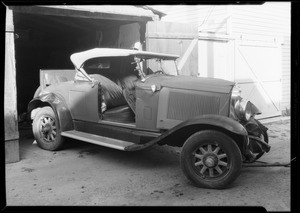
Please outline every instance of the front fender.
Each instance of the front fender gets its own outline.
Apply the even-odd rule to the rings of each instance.
[[[46,106],[51,106],[55,114],[58,119],[60,128],[62,132],[63,131],[73,130],[74,128],[72,117],[63,97],[58,94],[51,93],[47,93],[34,98],[28,105],[28,113],[30,113],[35,109]]]
[[[170,133],[174,132],[184,127],[194,125],[202,125],[215,126],[229,131],[236,134],[246,136],[248,135],[247,131],[242,124],[241,124],[235,120],[225,116],[209,114],[209,115],[198,116],[192,119],[187,120],[181,123],[168,131]]]
[[[189,136],[199,131],[203,130],[212,129],[217,130],[223,132],[233,138],[239,147],[242,153],[245,152],[248,140],[248,134],[245,128],[237,121],[227,117],[219,115],[205,115],[199,116],[185,121],[165,132],[162,135],[155,139],[157,143],[161,145],[166,144],[173,146],[182,146]]]

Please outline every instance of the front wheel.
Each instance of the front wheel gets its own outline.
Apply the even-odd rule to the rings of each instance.
[[[37,113],[33,121],[33,133],[36,140],[39,146],[44,149],[52,151],[57,150],[61,148],[63,144],[63,139],[60,133],[59,124],[54,112],[52,108],[50,107],[42,107]]]
[[[220,189],[225,188],[239,176],[242,165],[242,156],[239,148],[235,142],[227,135],[221,132],[213,130],[203,130],[205,131],[196,132],[187,139],[183,146],[181,154],[181,167],[186,177],[194,183],[197,187]]]

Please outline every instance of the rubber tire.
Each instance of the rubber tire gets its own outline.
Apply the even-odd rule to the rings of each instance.
[[[267,144],[268,142],[268,135],[266,131],[263,131],[263,134],[264,140]],[[256,154],[255,160],[257,160],[263,156],[265,152],[263,152],[259,153],[257,156]]]
[[[59,127],[59,123],[52,108],[47,106],[40,109],[36,114],[34,119],[33,120],[33,133],[34,137],[36,140],[38,145],[43,149],[51,151],[55,151],[61,149],[63,145],[64,139],[61,135],[61,131]],[[54,142],[47,142],[44,140],[43,139],[39,130],[41,119],[44,115],[51,117],[55,120],[56,128],[56,136]]]
[[[262,131],[263,133],[264,140],[268,145],[269,139],[268,141],[269,138],[267,132],[268,131],[264,131],[262,126],[263,126],[259,121],[255,119],[255,120]],[[255,160],[257,160],[262,157],[265,152],[261,152],[263,153],[259,153],[255,158]]]
[[[181,153],[180,162],[182,171],[187,178],[198,187],[204,188],[221,189],[227,188],[240,174],[242,166],[242,157],[241,152],[234,140],[225,134],[221,132],[213,130],[204,130],[195,133],[188,138],[184,144]],[[209,144],[217,144],[227,155],[228,161],[231,165],[230,170],[226,171],[226,175],[215,180],[204,179],[201,175],[196,173],[193,167],[192,162],[193,157],[192,154],[198,147]]]

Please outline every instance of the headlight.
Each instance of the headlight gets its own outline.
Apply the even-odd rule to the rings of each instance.
[[[236,102],[240,101],[241,99],[242,101],[241,94],[241,90],[240,88],[236,83],[232,90],[231,97],[231,102],[232,106],[235,106]]]
[[[239,120],[246,120],[246,121],[250,119],[251,116],[249,116],[250,112],[246,110],[247,101],[241,100],[242,101],[237,101],[235,104],[234,109],[235,113]]]
[[[232,90],[232,98],[240,97],[241,95],[241,89],[240,88],[236,83]]]
[[[242,100],[241,95],[241,90],[240,88],[236,83],[232,89],[231,94],[231,98],[230,102],[231,100],[230,109],[230,115],[229,115],[232,119],[237,120],[238,120],[238,118],[235,112],[235,106],[238,101]]]
[[[249,101],[242,100],[238,101],[237,101],[234,107],[234,110],[237,117],[241,120],[248,121],[251,117],[252,116],[259,114],[261,114],[261,111],[253,104]]]

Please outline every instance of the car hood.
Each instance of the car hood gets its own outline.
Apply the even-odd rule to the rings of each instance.
[[[157,75],[159,76],[154,76],[148,79],[143,83],[139,84],[139,87],[148,88],[152,87],[151,86],[151,85],[155,85],[159,87],[164,87],[180,89],[191,90],[196,90],[212,92],[225,93],[230,93],[230,92],[232,88],[235,83],[233,82],[221,79],[213,78],[198,77],[188,76],[167,76]]]

